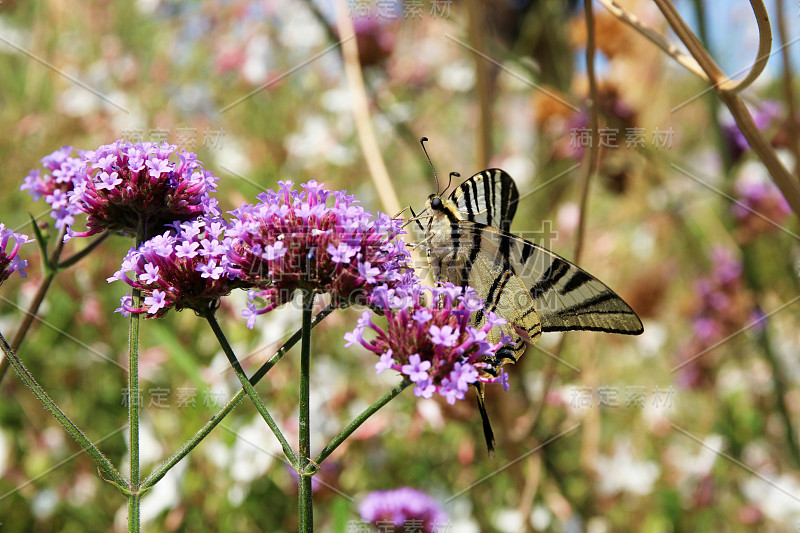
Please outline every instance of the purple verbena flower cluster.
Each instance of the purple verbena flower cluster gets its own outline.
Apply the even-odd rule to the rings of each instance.
[[[449,518],[437,501],[421,491],[407,487],[402,487],[394,490],[382,491],[373,491],[366,496],[359,506],[359,513],[363,521],[374,525],[382,531],[391,532],[415,531],[427,533],[432,533],[439,530],[446,530],[449,526]]]
[[[135,234],[141,219],[145,226],[146,238],[161,232],[163,226],[174,221],[185,221],[204,215],[218,216],[217,201],[209,194],[216,189],[217,178],[209,171],[204,170],[195,153],[182,151],[177,154],[179,162],[170,161],[170,156],[176,151],[176,147],[165,142],[160,145],[146,142],[134,143],[119,140],[112,144],[101,146],[97,150],[85,152],[83,158],[86,169],[86,179],[76,184],[68,196],[72,213],[84,212],[87,216],[86,231],[77,233],[69,226],[67,238],[89,236],[106,230],[129,235]]]
[[[762,100],[751,112],[754,123],[759,130],[766,131],[773,127],[785,114],[781,102],[774,100]],[[733,161],[738,161],[746,151],[750,149],[749,143],[735,122],[731,118],[727,123],[722,126],[723,137],[728,146]]]
[[[743,242],[749,242],[759,235],[774,231],[791,215],[791,208],[777,187],[769,180],[745,175],[736,181],[735,190],[738,202],[732,205],[732,212],[739,226],[739,236]]]
[[[695,282],[695,293],[697,297],[692,315],[694,337],[681,349],[680,360],[691,360],[690,364],[684,366],[679,379],[684,387],[697,387],[709,381],[709,373],[713,371],[714,359],[710,357],[696,359],[695,356],[743,327],[757,315],[757,310],[753,307],[750,295],[744,288],[743,270],[741,262],[734,257],[730,251],[722,248],[715,248],[712,252],[713,270],[709,276],[701,278]]]
[[[51,206],[51,217],[55,219],[55,226],[60,229],[75,223],[73,210],[71,209],[69,195],[76,185],[86,180],[86,167],[82,158],[83,152],[78,152],[78,157],[72,157],[73,150],[71,146],[65,146],[42,158],[41,162],[47,172],[42,173],[41,169],[34,169],[26,176],[20,189],[28,191],[35,202],[44,197],[47,204]]]
[[[394,288],[378,287],[372,292],[373,304],[385,313],[387,324],[385,330],[372,322],[373,310],[365,310],[355,329],[345,335],[346,347],[358,343],[381,358],[375,366],[378,373],[393,368],[415,383],[414,395],[429,399],[436,391],[451,404],[464,397],[470,385],[479,381],[487,383],[500,382],[507,388],[507,376],[502,368],[495,368],[491,358],[500,346],[510,341],[505,338],[495,344],[488,341],[488,333],[493,327],[505,324],[505,320],[490,312],[486,312],[486,323],[479,329],[469,323],[472,313],[483,308],[484,303],[470,287],[462,288],[448,283],[440,287],[425,287],[419,284]],[[364,338],[364,332],[369,329],[377,334],[371,341]]]
[[[118,311],[125,315],[132,313],[142,314],[146,318],[162,318],[171,309],[189,308],[202,313],[216,300],[242,285],[241,281],[227,270],[228,262],[226,252],[231,239],[224,234],[229,227],[222,218],[204,217],[182,222],[177,221],[170,225],[169,230],[146,241],[137,249],[131,249],[123,261],[121,269],[108,279],[109,282],[121,280],[142,291],[142,308],[133,308],[130,294],[123,297]]]
[[[297,288],[331,293],[334,304],[342,305],[354,303],[367,304],[371,289],[384,283],[392,286],[408,279],[403,273],[409,267],[409,254],[402,239],[402,222],[381,213],[376,217],[366,212],[353,197],[342,191],[331,192],[313,180],[301,186],[302,190],[293,189],[292,181],[279,181],[280,191],[267,191],[258,196],[260,202],[254,205],[246,204],[233,211],[234,218],[227,233],[231,238],[228,254],[229,261],[227,271],[259,289],[250,291],[250,300],[243,314],[252,329],[256,317],[290,301]],[[256,304],[261,298],[265,303],[263,308]]]
[[[27,276],[24,269],[28,267],[28,262],[19,257],[18,252],[21,245],[34,241],[23,234],[16,233],[11,229],[0,223],[0,284],[6,281],[12,273],[17,272],[23,279]],[[14,239],[14,245],[10,252],[7,248],[10,239]]]

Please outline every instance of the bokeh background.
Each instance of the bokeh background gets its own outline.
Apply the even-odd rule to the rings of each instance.
[[[622,295],[642,317],[646,333],[634,338],[588,333],[548,334],[511,370],[511,391],[490,390],[487,402],[497,438],[497,457],[488,458],[474,401],[449,406],[441,398],[419,401],[409,390],[378,413],[325,464],[314,498],[319,531],[347,531],[358,518],[357,504],[369,491],[408,486],[424,490],[444,505],[453,532],[797,531],[800,526],[800,386],[797,221],[719,101],[708,87],[595,3],[601,145],[585,211],[580,208],[581,181],[587,166],[586,23],[581,2],[541,1],[425,1],[350,2],[372,126],[400,204],[420,207],[436,185],[417,140],[424,135],[440,177],[457,170],[464,177],[493,165],[512,173],[523,197],[512,229],[572,259],[581,216],[587,224],[579,263]],[[385,209],[388,192],[374,187],[354,121],[352,90],[345,77],[333,3],[323,0],[78,2],[1,0],[0,7],[0,221],[30,235],[29,214],[48,223],[48,207],[18,190],[23,178],[47,154],[64,145],[87,150],[120,138],[167,141],[193,151],[221,180],[218,200],[229,211],[280,179],[317,180],[355,194],[370,211]],[[126,319],[114,313],[125,286],[106,283],[132,242],[112,237],[80,265],[59,274],[19,355],[54,399],[117,465],[126,464]],[[146,531],[292,531],[296,526],[296,481],[256,410],[246,401],[142,500]],[[13,374],[0,388],[0,531],[125,531],[125,501]],[[143,470],[145,474],[189,438],[237,389],[237,382],[207,326],[189,312],[142,325]],[[374,375],[374,358],[358,347],[345,349],[342,334],[354,327],[359,311],[337,311],[314,331],[312,391],[312,448],[319,451],[352,417],[396,383],[396,376]],[[788,95],[796,97],[800,31],[800,5],[772,0],[770,6],[775,37],[767,71],[743,95],[757,123],[796,178],[798,146]],[[746,1],[674,2],[729,75],[741,77],[755,58],[758,31]],[[246,295],[234,294],[223,302],[219,318],[249,372],[260,366],[299,325],[299,311],[291,306],[274,311],[251,331],[239,317]],[[296,439],[298,352],[292,352],[257,387],[293,443]],[[29,278],[8,280],[0,295],[0,332],[11,336],[42,274],[34,246],[28,246]],[[646,0],[621,2],[652,27],[670,35],[656,8]],[[786,24],[782,42],[776,23]]]

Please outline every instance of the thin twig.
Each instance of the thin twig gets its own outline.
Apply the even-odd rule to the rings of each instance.
[[[490,66],[480,57],[486,53],[484,42],[485,30],[485,17],[484,12],[486,8],[484,0],[468,0],[468,34],[471,45],[476,52],[474,58],[476,74],[476,82],[475,86],[479,108],[478,125],[476,129],[476,151],[475,155],[477,166],[486,169],[489,165],[489,160],[492,149],[491,136],[491,117],[492,109],[491,100],[492,86],[495,78],[490,71]]]
[[[587,76],[589,83],[589,95],[588,104],[590,116],[591,143],[588,152],[588,162],[585,166],[581,184],[580,209],[579,223],[576,233],[576,239],[574,253],[574,261],[579,263],[585,237],[586,223],[586,214],[588,207],[588,195],[591,178],[598,170],[599,158],[599,131],[598,94],[595,70],[595,33],[592,3],[586,0],[585,5],[585,12],[587,31],[586,59],[587,65]]]
[[[787,27],[785,19],[782,15],[784,12],[784,4],[783,0],[776,0],[776,9],[779,15],[777,21],[778,33],[781,45],[780,49],[782,57],[782,78],[784,94],[788,115],[787,123],[789,136],[789,148],[795,159],[794,174],[800,180],[800,124],[798,124],[797,106],[795,101],[794,80],[790,52],[788,33]]]
[[[653,43],[674,59],[680,64],[705,81],[709,81],[708,77],[697,62],[692,57],[681,50],[668,39],[656,31],[649,27],[634,14],[628,11],[613,0],[598,0],[607,10],[622,21],[626,23]]]
[[[595,24],[592,0],[584,0],[584,8],[587,30],[586,60],[587,76],[589,83],[589,100],[590,122],[592,143],[588,152],[588,162],[586,166],[581,190],[579,223],[576,237],[574,258],[577,263],[580,259],[584,244],[588,205],[588,196],[591,178],[598,172],[599,160],[599,127],[598,94],[595,66],[596,43],[595,38]],[[582,429],[583,435],[581,454],[581,462],[591,475],[595,475],[595,460],[599,444],[600,426],[599,411],[591,410],[584,418]],[[583,382],[592,386],[596,386],[596,354],[594,350],[588,350],[588,359],[583,366],[589,370],[582,373]]]
[[[342,52],[345,73],[347,78],[356,126],[359,139],[369,172],[380,198],[384,211],[388,213],[396,213],[400,211],[401,206],[382,157],[370,117],[368,101],[359,59],[357,40],[350,37],[355,35],[352,21],[348,15],[348,6],[344,0],[335,0],[337,24],[342,41]]]

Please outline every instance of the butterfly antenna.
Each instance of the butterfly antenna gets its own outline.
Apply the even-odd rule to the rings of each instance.
[[[420,137],[420,143],[433,172],[434,177],[437,185],[437,195],[441,194],[440,193],[440,188],[437,175],[433,164],[430,158],[424,145],[424,142],[428,141],[427,137]]]
[[[458,178],[461,175],[457,172],[450,172],[448,184],[445,190],[445,191],[449,189],[452,183],[453,179],[454,176]]]

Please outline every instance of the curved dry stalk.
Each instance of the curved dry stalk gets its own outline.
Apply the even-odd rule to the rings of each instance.
[[[772,33],[767,11],[762,0],[749,0],[759,31],[759,43],[756,57],[750,70],[745,77],[737,81],[733,81],[725,75],[699,40],[684,21],[672,3],[666,0],[654,0],[657,6],[665,17],[673,30],[687,47],[691,54],[707,75],[717,92],[734,93],[742,91],[754,82],[763,71],[769,59],[772,40]]]
[[[654,0],[675,32],[690,51],[692,55],[687,55],[666,37],[649,27],[634,14],[622,7],[614,0],[597,0],[612,14],[630,26],[660,48],[688,70],[705,81],[712,83],[717,91],[728,92],[740,92],[749,86],[760,76],[767,64],[770,54],[772,35],[766,8],[761,0],[751,0],[751,6],[759,29],[759,43],[756,57],[752,66],[746,76],[738,80],[732,80],[726,75],[722,71],[670,2],[663,0]]]
[[[768,14],[762,0],[749,0],[759,29],[759,44],[757,57],[749,73],[739,81],[734,82],[725,76],[702,44],[689,28],[679,14],[668,0],[654,0],[672,28],[682,41],[705,74],[702,78],[712,83],[711,87],[719,96],[723,103],[727,106],[754,153],[759,157],[795,214],[800,217],[800,185],[779,159],[774,150],[762,135],[744,103],[737,93],[747,87],[760,75],[769,59],[772,35]],[[619,15],[625,11],[613,0],[598,0],[612,13],[651,40],[651,36],[641,31],[641,27],[631,22],[635,17],[629,14],[623,18]]]
[[[639,17],[622,7],[614,0],[598,0],[607,10],[641,34],[691,72],[705,81],[710,81],[708,77],[695,59],[681,50],[667,38],[655,30],[646,25]]]

